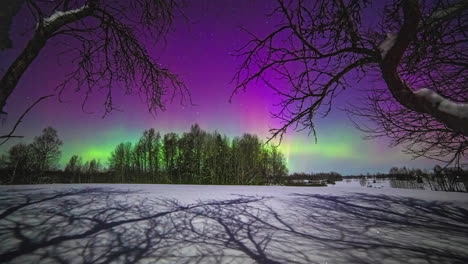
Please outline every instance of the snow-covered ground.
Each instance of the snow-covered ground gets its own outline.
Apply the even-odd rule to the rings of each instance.
[[[468,194],[385,188],[363,188],[359,186],[310,187],[256,186],[139,185],[113,185],[93,184],[89,185],[62,185],[0,186],[0,262],[25,263],[386,263],[468,263]]]

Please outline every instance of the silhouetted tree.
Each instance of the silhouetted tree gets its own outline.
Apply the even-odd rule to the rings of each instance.
[[[360,80],[366,77],[380,79],[381,83],[369,87],[367,95],[367,103],[347,110],[354,115],[368,118],[374,126],[356,126],[369,133],[370,138],[383,136],[389,137],[394,145],[405,145],[407,152],[417,157],[423,156],[453,162],[465,158],[468,148],[468,96],[467,81],[468,72],[467,23],[468,1],[439,1],[397,0],[383,2],[383,11],[377,14],[380,19],[380,26],[375,22],[376,15],[368,15],[379,11],[367,0],[334,1],[322,0],[277,0],[278,5],[271,15],[280,17],[279,24],[262,38],[251,33],[252,39],[239,54],[245,58],[234,78],[236,82],[235,92],[246,89],[250,84],[260,80],[282,97],[281,108],[274,116],[283,122],[281,126],[271,130],[273,137],[280,137],[291,127],[298,130],[309,129],[315,134],[314,123],[317,114],[327,115],[336,97],[346,88],[356,89]],[[272,81],[271,72],[280,77]]]
[[[73,155],[68,162],[65,168],[65,172],[68,173],[70,173],[72,178],[71,181],[74,182],[81,183],[81,176],[83,164],[82,163],[82,159],[81,157],[77,155]]]
[[[125,143],[120,143],[111,154],[109,161],[110,165],[109,164],[110,169],[114,171],[120,179],[115,179],[120,182],[126,182],[130,174],[134,168],[132,165],[131,150],[132,146],[130,142]]]
[[[4,154],[3,153],[0,157],[0,169],[4,169],[8,167],[8,156]]]
[[[160,158],[161,138],[160,134],[155,132],[156,131],[152,128],[144,131],[143,135],[140,140],[135,149],[138,161],[137,160],[138,164],[142,166],[142,170],[141,174],[144,174],[146,181],[151,182],[157,182],[160,175]]]
[[[8,166],[11,171],[11,177],[9,181],[11,183],[20,182],[24,180],[28,182],[28,179],[17,179],[17,175],[28,177],[28,174],[31,172],[33,164],[32,159],[32,155],[31,146],[21,143],[20,143],[11,147],[8,152]]]
[[[178,135],[174,133],[169,133],[164,135],[163,140],[163,155],[165,163],[165,169],[170,178],[170,183],[181,183],[180,172],[176,172],[176,163],[178,159]]]
[[[48,127],[42,130],[42,135],[35,137],[33,143],[31,144],[32,158],[35,165],[35,170],[43,171],[55,168],[59,159],[60,159],[61,153],[60,148],[63,143],[59,138],[56,130],[52,127]]]
[[[88,168],[87,173],[92,174],[98,173],[101,169],[101,165],[99,160],[93,159],[89,162],[89,168],[88,166],[87,170]]]
[[[197,123],[191,126],[190,132],[186,135],[189,139],[190,144],[185,146],[190,146],[191,149],[187,149],[186,153],[190,153],[189,157],[190,161],[190,167],[191,175],[195,178],[195,182],[199,184],[203,183],[203,175],[201,174],[203,162],[204,157],[203,156],[205,150],[204,149],[206,137],[206,132],[201,129]]]
[[[116,181],[127,182],[178,183],[203,184],[253,184],[280,183],[283,177],[287,175],[287,171],[283,156],[276,148],[264,144],[254,135],[246,134],[241,138],[235,138],[231,143],[226,136],[221,136],[218,132],[208,133],[195,124],[191,127],[190,131],[179,136],[174,133],[165,134],[161,143],[161,135],[153,129],[145,130],[142,136],[133,147],[129,143],[117,145],[109,160],[111,172],[115,173]]]
[[[272,147],[271,154],[270,153],[271,156],[269,164],[271,164],[271,174],[270,178],[271,178],[270,182],[273,183],[277,184],[282,183],[282,180],[287,176],[288,172],[285,161],[284,155],[279,151],[277,147]]]
[[[6,114],[5,107],[10,96],[25,72],[47,44],[56,43],[64,47],[57,50],[57,56],[66,54],[74,67],[57,88],[59,97],[69,86],[75,91],[84,91],[83,107],[87,100],[96,89],[106,90],[104,105],[106,115],[114,109],[113,95],[119,86],[125,89],[126,94],[137,92],[144,96],[150,111],[164,109],[164,96],[180,94],[183,98],[187,91],[184,85],[177,76],[152,58],[139,38],[143,35],[152,37],[156,41],[164,37],[171,26],[177,5],[175,0],[142,0],[134,1],[118,0],[114,1],[102,0],[89,0],[79,1],[59,0],[43,1],[21,0],[19,1],[0,1],[0,50],[12,47],[9,36],[15,15],[24,10],[22,14],[32,19],[31,27],[33,32],[16,58],[11,63],[0,80],[0,113]],[[22,46],[22,42],[12,46]]]
[[[464,181],[466,176],[466,172],[459,168],[449,168],[447,167],[443,168],[437,164],[433,169],[433,174],[428,177],[430,182],[432,190],[451,191],[463,191],[460,185],[464,185]]]

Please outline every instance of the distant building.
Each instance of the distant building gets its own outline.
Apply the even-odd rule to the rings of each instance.
[[[319,179],[315,179],[311,180],[312,179],[296,179],[294,180],[290,180],[290,183],[296,184],[313,185],[326,185],[326,180]]]

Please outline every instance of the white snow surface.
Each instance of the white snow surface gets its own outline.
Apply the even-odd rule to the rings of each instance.
[[[386,39],[380,44],[379,49],[381,52],[382,59],[384,59],[386,56],[388,52],[393,46],[395,43],[397,39],[398,34],[396,33],[388,33],[385,35],[387,35]]]
[[[432,90],[426,88],[422,88],[414,92],[416,96],[425,98],[427,100],[432,103],[433,106],[437,106],[437,108],[441,111],[459,118],[468,119],[468,103],[460,103],[454,102],[448,99],[441,96],[436,92]]]
[[[75,9],[68,10],[66,11],[62,11],[58,10],[54,12],[51,16],[44,18],[43,21],[44,25],[51,23],[57,19],[64,16],[80,12],[87,8],[87,5],[83,5],[82,7]]]
[[[64,185],[0,186],[0,259],[8,263],[237,263],[468,263],[468,194],[419,190],[348,187],[344,184],[333,187],[235,186],[171,185],[109,184]]]

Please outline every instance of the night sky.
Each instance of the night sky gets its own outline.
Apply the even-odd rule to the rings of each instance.
[[[269,128],[279,126],[279,122],[271,118],[270,111],[275,111],[274,103],[279,101],[273,92],[261,84],[251,85],[249,90],[234,96],[230,104],[228,100],[234,88],[234,84],[230,82],[242,59],[232,55],[249,40],[249,36],[240,29],[243,27],[260,36],[264,36],[274,28],[278,18],[264,16],[274,8],[275,1],[246,0],[242,1],[200,1],[189,1],[182,9],[186,18],[178,15],[165,43],[146,42],[146,46],[153,57],[179,75],[191,92],[193,104],[180,105],[178,100],[168,102],[166,111],[158,112],[156,116],[148,112],[147,106],[143,99],[137,95],[127,96],[122,92],[114,98],[116,106],[123,111],[115,111],[103,118],[104,93],[95,92],[85,107],[86,113],[81,109],[84,93],[75,93],[70,89],[62,98],[65,102],[60,103],[56,98],[43,102],[28,115],[18,129],[16,134],[25,136],[28,143],[48,125],[56,128],[63,143],[62,165],[75,153],[86,159],[99,158],[105,165],[109,154],[118,143],[129,141],[135,143],[145,129],[154,128],[163,133],[188,131],[192,124],[197,123],[206,131],[216,130],[230,137],[240,136],[244,133],[254,133],[266,140]],[[383,139],[369,141],[361,139],[363,134],[354,128],[345,113],[339,110],[349,103],[358,103],[363,90],[382,83],[364,79],[354,89],[343,91],[334,103],[334,110],[324,119],[317,118],[318,143],[314,144],[314,138],[306,132],[289,131],[280,147],[287,159],[287,164],[290,172],[303,171],[308,172],[335,171],[345,174],[386,171],[393,166],[432,168],[435,162],[423,159],[413,160],[396,148],[388,148],[388,142]],[[9,130],[21,113],[40,96],[52,93],[65,74],[73,68],[73,62],[65,56],[57,57],[60,46],[52,40],[26,72],[7,104],[8,118],[1,128],[2,135]],[[3,74],[11,61],[23,46],[30,33],[24,34],[25,29],[32,24],[20,16],[16,21],[13,36],[15,49],[1,52],[0,69]],[[21,140],[13,139],[1,147],[1,153]],[[275,82],[275,76],[270,75],[269,80]]]

